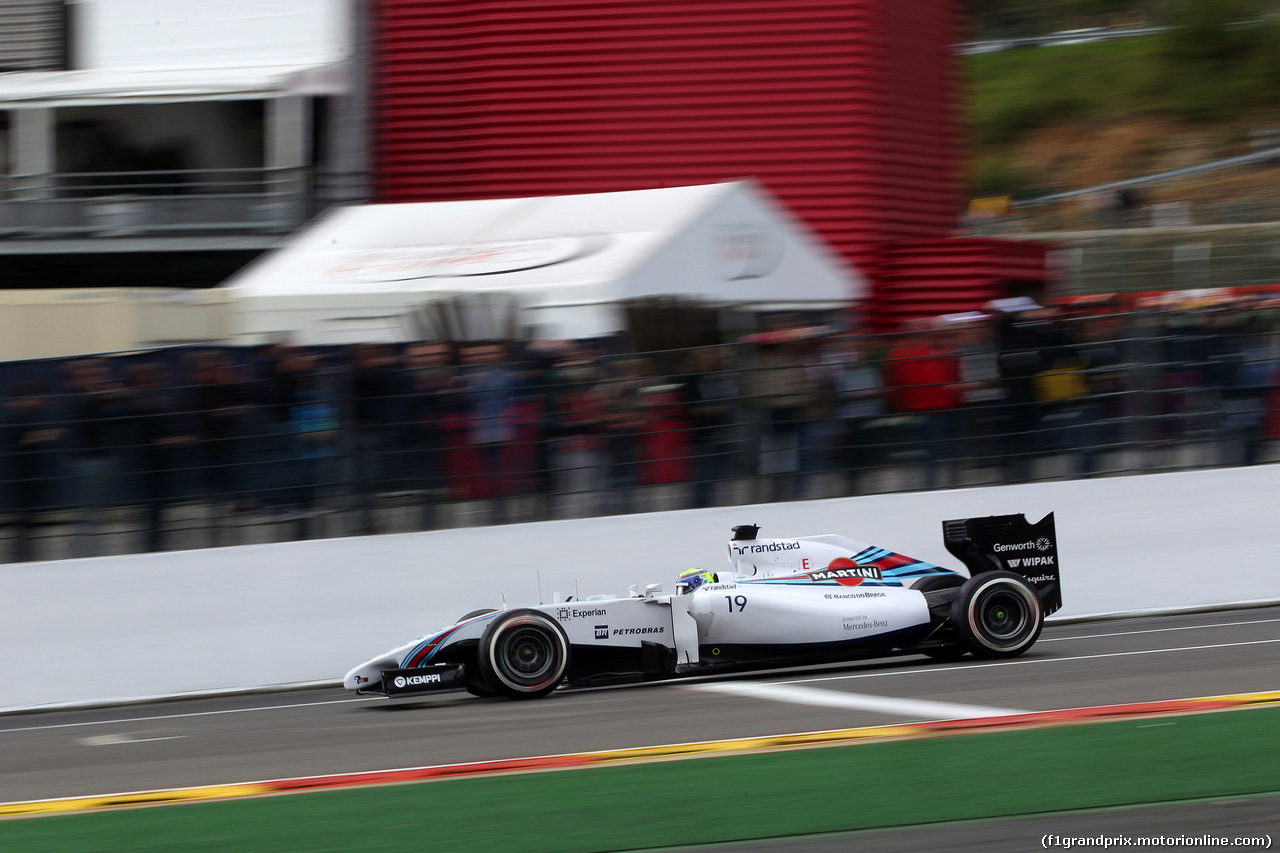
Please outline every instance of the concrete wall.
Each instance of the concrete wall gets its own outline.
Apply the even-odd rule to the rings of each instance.
[[[350,0],[210,0],[197,4],[172,3],[161,0],[75,0],[75,25],[71,34],[79,67],[97,69],[246,67],[334,62],[351,55]]]
[[[348,668],[390,647],[448,624],[474,608],[535,603],[554,594],[623,593],[629,584],[670,583],[684,567],[726,567],[729,530],[734,524],[757,523],[767,537],[839,532],[927,560],[958,567],[942,545],[942,519],[1023,511],[1031,521],[1056,510],[1065,604],[1061,618],[1280,600],[1279,465],[1249,468],[713,509],[382,536],[0,566],[0,672],[0,711],[338,680]]]
[[[65,289],[0,291],[0,360],[14,360],[124,351],[158,345],[224,340],[228,335],[229,311],[225,293],[216,290],[204,291],[110,288],[101,290]]]

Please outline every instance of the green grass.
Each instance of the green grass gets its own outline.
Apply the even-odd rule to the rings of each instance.
[[[1157,36],[1076,45],[1016,49],[968,57],[968,117],[974,142],[979,145],[1012,143],[1028,130],[1045,125],[1122,116],[1165,115],[1189,121],[1218,121],[1244,117],[1250,110],[1280,104],[1280,36],[1269,29],[1258,34],[1258,48],[1231,61],[1182,59]]]
[[[968,57],[969,93],[968,115],[973,141],[979,145],[1014,143],[1023,133],[1041,126],[1109,116],[1154,114],[1168,110],[1168,97],[1161,93],[1166,78],[1157,38],[1139,38],[1087,44],[1010,50]]]
[[[1001,194],[1023,195],[1054,188],[1045,184],[1050,178],[1021,174],[1008,162],[1010,152],[1031,131],[1045,126],[1087,123],[1102,127],[1110,119],[1159,115],[1192,125],[1221,124],[1225,135],[1243,133],[1262,111],[1273,111],[1280,103],[1280,25],[1230,31],[1224,36],[1205,36],[1212,43],[1220,39],[1227,56],[1193,49],[1187,37],[1178,40],[1169,34],[1088,44],[1016,49],[967,57],[967,119],[975,156],[970,185],[974,195]],[[1165,140],[1152,140],[1153,147]]]
[[[1015,731],[520,775],[475,778],[96,813],[0,821],[0,849],[12,853],[84,853],[164,851],[413,851],[449,850],[578,851],[621,850],[831,832],[1280,791],[1280,707]]]

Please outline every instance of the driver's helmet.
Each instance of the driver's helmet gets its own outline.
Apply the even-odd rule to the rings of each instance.
[[[684,594],[693,592],[704,584],[714,582],[716,578],[714,573],[695,567],[687,569],[680,574],[676,583],[677,593]]]

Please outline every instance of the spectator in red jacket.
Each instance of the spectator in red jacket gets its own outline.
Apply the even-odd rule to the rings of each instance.
[[[913,321],[902,340],[889,351],[884,364],[884,375],[891,405],[897,413],[915,416],[913,442],[925,452],[927,488],[933,488],[939,482],[940,465],[956,457],[950,448],[959,437],[955,417],[961,403],[960,358],[950,339],[953,333],[942,328],[932,328],[927,321]]]

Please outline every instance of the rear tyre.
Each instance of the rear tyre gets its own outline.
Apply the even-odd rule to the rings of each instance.
[[[950,614],[952,627],[961,645],[978,658],[1011,658],[1022,654],[1036,642],[1043,627],[1044,611],[1035,589],[1022,577],[1006,570],[979,574],[964,583],[952,605]]]
[[[927,577],[911,588],[922,593],[959,587],[967,580],[964,576],[956,574],[944,574]]]
[[[958,574],[949,573],[926,577],[911,588],[921,593],[934,593],[945,590],[955,589],[963,585],[967,578]],[[955,662],[968,653],[967,647],[960,645],[949,645],[922,649],[921,653],[938,662]],[[927,599],[932,614],[939,619],[949,614],[949,602],[946,596],[936,596]]]
[[[477,653],[478,668],[484,682],[499,695],[514,699],[529,699],[541,697],[553,691],[563,679],[569,666],[570,649],[567,637],[556,621],[540,611],[524,609],[508,612],[496,618],[483,634]]]

